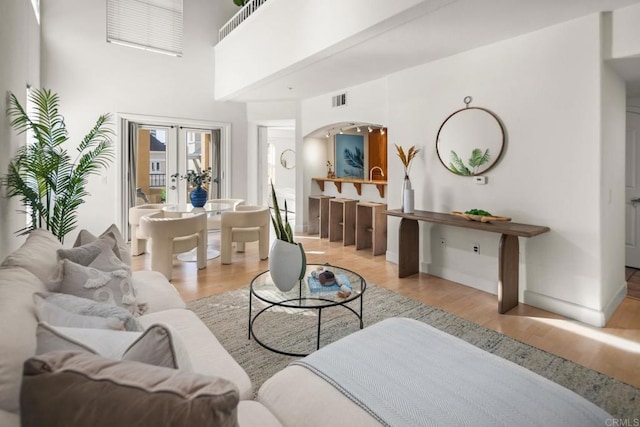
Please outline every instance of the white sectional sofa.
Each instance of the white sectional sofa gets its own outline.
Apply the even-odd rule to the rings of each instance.
[[[31,233],[24,244],[5,259],[0,269],[0,427],[20,426],[19,407],[19,398],[24,362],[36,353],[36,331],[38,323],[35,312],[33,298],[34,292],[47,292],[46,282],[54,277],[58,268],[57,250],[63,247],[52,234],[43,230],[36,230]],[[237,387],[241,401],[238,406],[237,415],[241,426],[281,426],[276,418],[260,404],[253,400],[253,389],[249,378],[245,372],[226,351],[212,333],[193,312],[185,309],[185,304],[176,290],[161,273],[150,271],[132,272],[133,283],[139,299],[148,303],[148,311],[137,319],[144,328],[158,322],[170,325],[178,332],[191,360],[193,372],[228,379]]]

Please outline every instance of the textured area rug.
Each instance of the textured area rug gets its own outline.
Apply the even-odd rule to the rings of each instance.
[[[624,383],[560,357],[556,356],[454,315],[374,285],[369,284],[364,295],[364,323],[365,327],[389,317],[407,317],[421,321],[466,341],[482,349],[518,364],[551,380],[573,391],[598,405],[617,418],[629,420],[640,420],[640,390]],[[275,353],[263,348],[252,339],[248,340],[249,304],[249,292],[247,288],[204,298],[188,303],[188,307],[200,317],[234,358],[247,372],[256,390],[272,375],[285,367],[296,358]],[[277,349],[297,353],[309,353],[315,349],[317,328],[317,310],[289,310],[281,308],[273,308],[262,314],[254,324],[254,333],[264,343]],[[322,310],[321,347],[360,329],[358,319],[352,312],[340,307]],[[266,305],[254,298],[252,310],[254,314]],[[359,301],[349,303],[354,309],[359,310]]]

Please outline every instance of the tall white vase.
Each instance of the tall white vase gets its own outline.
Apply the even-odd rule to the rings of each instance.
[[[276,239],[272,245],[269,256],[269,268],[271,277],[274,283],[281,291],[286,292],[292,289],[304,276],[306,268],[306,258],[302,244],[289,243],[285,241]]]
[[[412,189],[405,189],[403,192],[404,197],[403,198],[403,207],[402,209],[404,213],[414,213],[414,190]]]
[[[413,210],[414,203],[413,196],[414,194],[409,176],[405,174],[401,196],[402,200],[401,201],[401,206],[402,212],[409,213],[413,213],[414,209]]]

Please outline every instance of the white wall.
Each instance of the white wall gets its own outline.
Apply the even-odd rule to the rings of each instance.
[[[60,0],[53,2],[43,2],[42,72],[42,85],[60,94],[63,113],[73,141],[77,141],[88,131],[100,113],[129,113],[185,119],[231,123],[231,180],[233,196],[242,198],[247,194],[246,170],[247,144],[246,107],[242,104],[214,102],[214,60],[213,45],[217,38],[217,30],[234,12],[228,6],[232,2],[213,2],[205,0],[192,0],[184,4],[184,56],[177,58],[106,43],[106,3],[101,0]],[[122,175],[118,160],[99,178],[93,179],[87,188],[91,194],[80,208],[80,227],[99,232],[118,219],[118,182]]]
[[[416,193],[416,208],[446,212],[479,208],[510,217],[518,222],[550,226],[551,233],[529,239],[520,239],[521,255],[521,300],[545,307],[553,305],[554,311],[594,324],[603,323],[602,310],[609,302],[602,299],[602,282],[600,216],[600,123],[601,119],[600,26],[599,15],[593,15],[452,57],[391,76],[389,82],[389,127],[399,139],[426,148],[411,173]],[[509,137],[502,161],[488,173],[489,185],[477,186],[469,179],[451,174],[440,165],[434,150],[435,138],[440,123],[452,112],[463,106],[462,100],[467,94],[474,98],[472,105],[487,107],[503,120]],[[497,292],[497,235],[433,226],[423,237],[423,242],[428,242],[430,233],[432,244],[425,249],[434,257],[426,269],[435,274],[490,291]],[[390,174],[389,186],[401,188],[400,176]],[[399,193],[390,192],[389,205],[399,205]],[[481,260],[471,250],[472,243],[481,243]],[[397,248],[397,234],[390,234],[388,248]],[[441,249],[437,237],[447,237],[447,248]],[[569,51],[572,59],[569,64],[563,59]]]
[[[600,15],[592,15],[390,75],[385,82],[377,81],[374,85],[386,85],[386,98],[374,102],[368,97],[377,92],[348,88],[351,103],[380,106],[389,119],[377,119],[389,127],[389,170],[387,198],[390,209],[399,207],[402,182],[401,165],[393,147],[394,143],[422,148],[411,171],[411,179],[416,192],[415,209],[446,212],[476,208],[511,217],[517,222],[549,226],[552,232],[532,238],[520,238],[520,300],[596,325],[603,325],[606,317],[617,304],[624,262],[621,233],[624,221],[617,223],[622,207],[623,188],[619,173],[611,170],[623,166],[620,156],[624,145],[619,119],[621,112],[608,110],[621,108],[621,81],[610,69],[602,67],[600,41]],[[501,162],[487,174],[488,185],[475,185],[471,179],[452,174],[440,164],[434,147],[439,125],[448,115],[463,107],[464,96],[473,96],[472,106],[487,107],[500,117],[506,128],[508,142]],[[497,292],[498,234],[421,223],[421,270],[491,292]],[[335,122],[336,113],[319,102],[319,97],[303,104],[303,125]],[[389,218],[387,260],[397,261],[397,220]],[[605,158],[601,158],[605,143],[614,147]],[[472,243],[480,243],[480,256],[471,252]],[[446,249],[440,247],[440,237],[447,239]],[[604,237],[605,224],[612,237]]]
[[[601,142],[600,147],[601,167],[600,206],[601,212],[600,233],[602,241],[600,259],[602,275],[601,284],[601,299],[606,318],[610,317],[615,309],[627,294],[627,286],[623,268],[625,260],[625,184],[625,164],[626,144],[619,143],[626,140],[626,116],[625,83],[612,69],[606,62],[602,64],[601,102]]]
[[[339,50],[341,46],[353,44],[373,35],[369,32],[375,26],[387,29],[393,19],[406,19],[399,15],[424,1],[420,0],[351,0],[346,2],[341,0],[308,1],[301,3],[297,0],[271,0],[268,7],[261,7],[245,21],[252,23],[242,27],[242,31],[233,31],[215,47],[217,61],[216,70],[216,91],[217,99],[223,99],[253,84],[280,72],[293,64],[299,66],[311,64],[314,59]],[[243,55],[237,56],[238,49],[242,49]],[[436,3],[447,3],[441,0]]]
[[[18,147],[26,142],[24,135],[16,135],[10,125],[10,120],[5,113],[7,110],[8,92],[14,93],[23,107],[26,102],[26,92],[27,84],[38,88],[40,80],[40,29],[38,25],[30,2],[23,0],[1,0],[0,5],[0,71],[0,149],[3,154],[0,158],[0,175],[5,176],[10,158],[15,154]],[[18,198],[6,199],[4,187],[0,199],[0,259],[4,259],[7,255],[24,241],[24,237],[16,236],[14,232],[25,227],[25,215],[15,213],[21,208]]]
[[[637,24],[640,22],[640,4],[630,6],[612,11],[612,22],[613,24],[611,53],[613,58],[620,58],[633,56],[637,56],[640,52],[640,25]]]

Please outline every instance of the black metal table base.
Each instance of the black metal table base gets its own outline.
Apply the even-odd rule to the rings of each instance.
[[[252,300],[254,295],[250,291],[249,306],[248,340],[252,338],[261,346],[276,353],[290,356],[299,357],[307,356],[310,353],[297,353],[280,350],[270,346],[264,343],[257,337],[253,331],[253,325],[260,315],[272,308],[277,307],[289,302],[294,301],[313,300],[335,302],[332,300],[317,298],[294,298],[283,301],[277,304],[272,304],[262,309],[252,317]],[[322,317],[322,310],[331,307],[342,307],[352,312],[358,318],[360,329],[363,329],[363,295],[359,295],[360,305],[360,313],[344,303],[340,303],[328,306],[314,307],[303,306],[300,304],[300,310],[308,310],[313,309],[318,310],[317,332],[316,343],[316,350],[320,348],[321,325]],[[286,305],[287,308],[296,308],[289,305]]]

